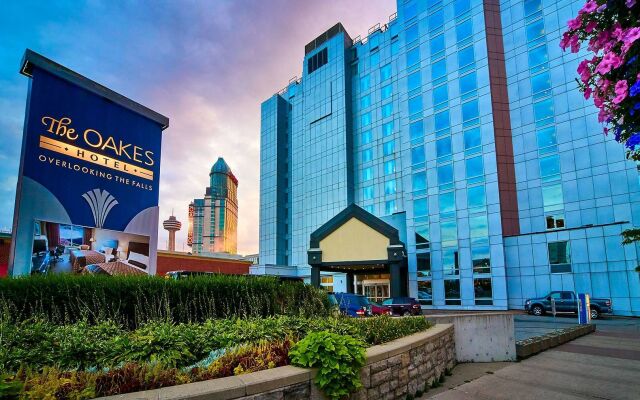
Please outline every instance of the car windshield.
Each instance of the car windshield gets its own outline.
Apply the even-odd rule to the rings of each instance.
[[[363,306],[367,306],[371,304],[368,298],[364,296],[357,296],[356,299],[358,305]]]

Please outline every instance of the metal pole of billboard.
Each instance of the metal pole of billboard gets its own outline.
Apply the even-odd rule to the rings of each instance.
[[[554,330],[555,329],[557,329],[556,316],[556,305],[555,298],[551,297],[551,309],[553,317]]]

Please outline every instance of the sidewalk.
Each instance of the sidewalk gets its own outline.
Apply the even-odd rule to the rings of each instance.
[[[640,392],[640,331],[634,326],[615,327],[605,323],[598,327],[596,332],[522,361],[497,370],[439,394],[429,393],[433,399],[442,400],[544,399],[629,399],[637,400]],[[456,368],[444,384],[445,387],[452,387],[457,373]]]

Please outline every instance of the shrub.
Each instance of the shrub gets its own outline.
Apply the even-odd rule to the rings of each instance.
[[[179,280],[170,280],[152,276],[133,277],[129,276],[101,276],[58,274],[54,275],[24,277],[0,280],[0,311],[2,318],[15,322],[37,317],[54,323],[65,324],[86,320],[92,323],[104,320],[112,320],[132,328],[150,320],[163,320],[177,322],[199,322],[213,318],[248,317],[263,317],[274,315],[327,316],[331,307],[325,292],[299,282],[281,282],[272,277],[236,276],[226,275],[202,276]]]
[[[362,385],[360,381],[360,368],[365,364],[365,343],[358,339],[325,331],[311,333],[293,347],[289,353],[293,364],[303,367],[319,368],[315,380],[319,388],[328,397],[335,400],[342,399],[359,389]]]

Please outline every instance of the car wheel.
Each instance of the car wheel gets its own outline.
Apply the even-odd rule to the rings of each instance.
[[[598,319],[599,317],[599,311],[596,309],[591,307],[590,314],[591,319]]]
[[[545,313],[544,312],[543,308],[539,305],[536,305],[532,307],[532,314],[536,316],[541,316]]]
[[[406,317],[407,316],[411,316],[411,313],[408,311],[404,311],[404,313],[402,315]]]

